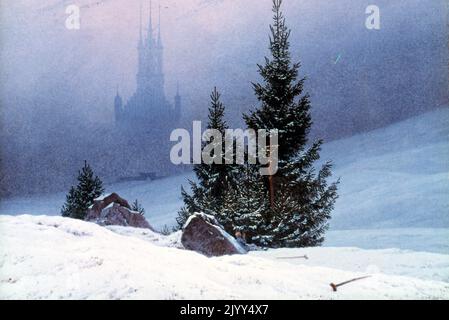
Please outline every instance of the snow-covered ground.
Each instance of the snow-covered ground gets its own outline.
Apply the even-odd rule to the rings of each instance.
[[[398,250],[366,250],[351,248],[284,249],[215,258],[207,258],[194,252],[177,249],[176,235],[167,238],[147,230],[126,228],[104,228],[94,224],[60,217],[36,216],[0,216],[1,243],[0,248],[0,298],[49,299],[303,299],[449,299],[449,255],[406,252]],[[370,277],[338,288],[337,292],[332,291],[329,283],[338,283],[361,276]],[[307,253],[309,260],[290,260],[280,258],[302,255]]]
[[[449,254],[449,108],[443,108],[378,130],[325,144],[322,153],[322,160],[332,159],[335,165],[335,177],[341,177],[340,194],[331,222],[331,228],[326,237],[325,246],[348,246],[370,249],[393,248],[444,253]],[[153,226],[160,230],[164,225],[173,226],[177,212],[182,205],[180,194],[180,185],[188,186],[187,179],[193,179],[193,174],[189,173],[152,182],[143,181],[120,183],[106,186],[106,192],[116,192],[130,200],[139,199],[145,208],[147,218]],[[0,214],[16,215],[21,214],[46,215],[58,215],[65,198],[64,192],[58,194],[35,196],[0,200]]]

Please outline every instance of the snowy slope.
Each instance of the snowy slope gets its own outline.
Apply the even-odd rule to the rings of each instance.
[[[443,108],[378,130],[329,143],[324,146],[322,155],[323,159],[333,159],[335,166],[335,174],[341,178],[340,196],[333,214],[332,225],[333,229],[426,227],[440,228],[449,226],[449,108]]]
[[[449,228],[398,228],[388,229],[361,229],[339,230],[331,230],[326,233],[325,238],[324,246],[337,247],[356,247],[368,249],[398,248],[408,250],[440,253],[449,254]]]
[[[281,255],[298,253],[299,251],[276,250],[249,255],[208,258],[190,251],[154,245],[151,240],[133,236],[143,230],[131,229],[125,236],[94,224],[58,217],[30,216],[1,216],[0,221],[1,237],[0,256],[0,298],[51,299],[208,299],[351,299],[449,299],[449,286],[447,282],[449,266],[449,256],[441,255],[404,253],[400,251],[368,251],[348,249],[315,249],[308,251],[311,260],[305,264],[277,259]],[[328,284],[367,275],[372,277],[342,287],[334,294]],[[374,256],[372,263],[380,263],[380,269],[350,266],[351,261],[366,264]],[[342,255],[347,262],[337,261]]]

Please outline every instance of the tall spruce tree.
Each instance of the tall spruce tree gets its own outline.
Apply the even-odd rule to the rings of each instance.
[[[189,216],[196,212],[202,212],[214,215],[221,211],[225,195],[230,189],[233,184],[233,180],[232,176],[236,166],[230,165],[224,165],[225,159],[222,157],[222,163],[202,164],[195,165],[194,170],[198,182],[189,181],[192,194],[190,194],[182,187],[182,197],[184,201],[184,206],[178,214],[177,221],[179,227],[183,226]],[[220,99],[220,95],[215,87],[211,95],[211,104],[209,109],[207,129],[213,129],[217,130],[221,133],[222,137],[221,141],[211,141],[207,143],[213,146],[214,143],[221,144],[223,156],[225,152],[225,131],[228,127],[224,118],[225,112],[225,108]]]
[[[308,148],[308,136],[312,123],[310,112],[311,105],[308,93],[303,95],[304,78],[298,79],[300,63],[292,63],[291,59],[289,39],[290,31],[287,27],[281,9],[282,0],[273,0],[273,23],[270,27],[271,32],[270,41],[271,58],[266,58],[263,66],[259,65],[259,72],[263,79],[263,83],[253,84],[256,96],[261,103],[260,107],[243,116],[248,127],[255,130],[262,129],[279,129],[279,145],[278,150],[279,170],[273,177],[260,177],[270,198],[270,207],[265,220],[265,230],[268,236],[264,238],[270,247],[286,247],[313,246],[321,244],[323,240],[323,234],[327,227],[327,223],[337,197],[337,182],[328,185],[327,180],[331,175],[331,162],[324,164],[319,171],[315,172],[314,162],[319,159],[319,152],[322,141],[318,141]]]
[[[66,197],[66,201],[61,210],[62,216],[77,219],[84,220],[88,209],[93,204],[93,200],[101,195],[104,191],[102,182],[97,175],[95,177],[93,171],[89,164],[85,160],[84,166],[79,173],[77,178],[78,182],[76,187],[72,186]]]

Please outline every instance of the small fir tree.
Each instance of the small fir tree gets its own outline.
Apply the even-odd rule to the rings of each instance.
[[[145,214],[145,210],[142,205],[141,205],[137,199],[132,203],[131,208],[131,210],[137,212],[141,215],[144,216]]]
[[[88,209],[93,204],[93,200],[101,195],[104,191],[102,182],[98,176],[94,176],[93,170],[86,160],[83,168],[82,168],[77,177],[78,183],[76,187],[72,186],[66,198],[66,201],[61,210],[62,216],[77,219],[84,220]]]
[[[76,194],[76,190],[74,186],[72,186],[69,191],[69,192],[66,196],[66,201],[61,210],[61,215],[64,217],[70,217],[73,213],[77,211],[76,204],[76,200],[77,196]]]

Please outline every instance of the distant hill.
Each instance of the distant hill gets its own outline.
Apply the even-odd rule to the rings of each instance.
[[[449,108],[445,107],[378,130],[329,143],[324,146],[323,159],[333,159],[335,166],[335,175],[341,176],[340,197],[337,201],[331,224],[332,229],[416,227],[449,227]]]

